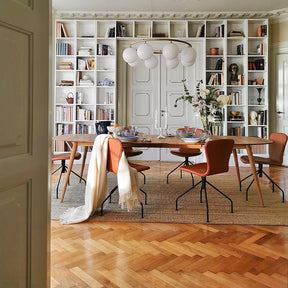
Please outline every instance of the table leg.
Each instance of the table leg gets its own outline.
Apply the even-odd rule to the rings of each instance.
[[[257,189],[258,197],[263,208],[264,206],[263,198],[262,195],[259,180],[256,169],[255,164],[253,157],[253,155],[252,150],[250,145],[246,145],[246,150],[247,152],[250,165],[253,175]]]
[[[84,150],[82,163],[81,167],[81,171],[80,176],[83,177],[83,173],[85,165],[86,159],[88,148],[88,146],[85,146]],[[80,184],[82,179],[80,178],[79,178],[79,182]]]
[[[237,153],[236,149],[233,149],[233,154],[236,171],[237,177],[238,178],[239,186],[240,186],[241,177],[240,176],[239,165],[238,160]]]
[[[67,170],[65,182],[63,189],[63,190],[60,202],[62,203],[64,198],[68,183],[69,179],[73,164],[75,156],[77,150],[78,144],[77,142],[74,142],[72,148],[71,154],[69,162],[68,170]]]

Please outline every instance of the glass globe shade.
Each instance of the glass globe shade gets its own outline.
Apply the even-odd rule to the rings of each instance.
[[[167,68],[171,68],[172,69],[177,67],[179,63],[179,59],[177,58],[175,58],[171,60],[167,60],[166,62],[166,66]]]
[[[165,58],[169,60],[175,59],[178,55],[179,51],[177,46],[175,44],[171,43],[170,43],[166,45],[165,45],[162,50],[162,53]]]
[[[129,63],[128,62],[129,66],[134,67],[138,66],[140,63],[141,61],[142,60],[137,57],[136,61],[132,62],[133,63]]]
[[[181,62],[184,63],[182,62],[188,63],[193,62],[192,64],[194,63],[196,59],[196,54],[197,56],[195,49],[191,47],[186,47],[182,50],[181,55]]]
[[[190,61],[192,62],[183,61],[181,58],[181,64],[186,67],[191,66],[196,62],[194,61]]]
[[[148,69],[152,69],[156,67],[158,63],[158,60],[154,54],[152,57],[146,60],[145,61],[145,65]]]
[[[152,47],[148,44],[146,43],[144,43],[140,45],[137,50],[137,54],[140,59],[145,60],[146,60],[152,57],[153,56],[153,52],[154,52]]]
[[[136,49],[131,47],[127,47],[129,48],[126,48],[123,52],[122,56],[125,62],[130,63],[135,62],[137,59],[138,58]]]

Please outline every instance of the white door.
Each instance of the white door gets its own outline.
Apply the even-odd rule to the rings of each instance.
[[[288,134],[288,54],[280,54],[275,57],[276,61],[275,66],[275,71],[277,71],[276,76],[276,93],[277,97],[276,110],[276,115],[277,121],[276,125],[277,129],[276,131],[281,132]],[[283,164],[288,166],[288,149],[286,148],[284,153],[284,157]]]
[[[1,233],[0,242],[0,287],[48,287],[48,237],[49,218],[48,211],[48,91],[49,52],[49,1],[37,0],[8,0],[0,2],[0,86],[1,90],[0,97],[1,101],[0,110],[0,229]]]
[[[155,129],[155,112],[157,109],[158,123],[164,126],[164,114],[160,112],[168,108],[168,133],[175,134],[176,129],[185,125],[201,127],[201,123],[199,118],[188,103],[178,102],[178,106],[174,107],[175,100],[184,94],[182,79],[187,79],[186,84],[193,94],[197,80],[202,79],[204,70],[201,66],[203,55],[202,43],[193,43],[193,47],[197,52],[197,56],[195,64],[190,67],[185,67],[180,64],[174,69],[170,69],[166,67],[164,56],[157,54],[158,64],[156,68],[150,70],[146,68],[143,63],[135,68],[128,67],[127,76],[127,123],[132,124],[137,126],[139,131],[142,131],[148,134],[159,134],[159,130]],[[179,161],[179,158],[174,156],[169,153],[169,149],[148,149],[137,159],[148,160],[156,160],[167,161],[174,160]]]

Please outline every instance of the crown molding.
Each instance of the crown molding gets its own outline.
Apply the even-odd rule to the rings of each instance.
[[[288,16],[288,8],[284,8],[284,9],[268,11],[258,11],[250,12],[252,11],[218,12],[175,12],[177,13],[171,12],[115,12],[93,11],[73,11],[53,10],[53,17],[69,19],[92,19],[115,20],[119,20],[123,19],[128,20],[133,20],[137,19],[146,20],[151,20],[155,19],[160,20],[172,20],[189,19],[193,20],[202,19],[239,19],[243,18],[247,19],[252,18],[268,18],[274,19],[283,18],[287,20]]]

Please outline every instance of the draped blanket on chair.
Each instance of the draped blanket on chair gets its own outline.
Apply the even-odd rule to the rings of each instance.
[[[108,144],[108,140],[111,136],[105,134],[101,134],[96,137],[91,154],[85,191],[85,204],[81,206],[70,208],[63,213],[60,217],[60,222],[63,224],[69,224],[82,222],[86,220],[95,213],[96,209],[100,207],[106,196],[107,188],[107,166]],[[119,194],[119,203],[123,207],[127,207],[128,211],[132,209],[134,206],[139,205],[139,188],[137,171],[129,165],[124,153],[123,151],[122,154],[119,165],[117,177]]]

